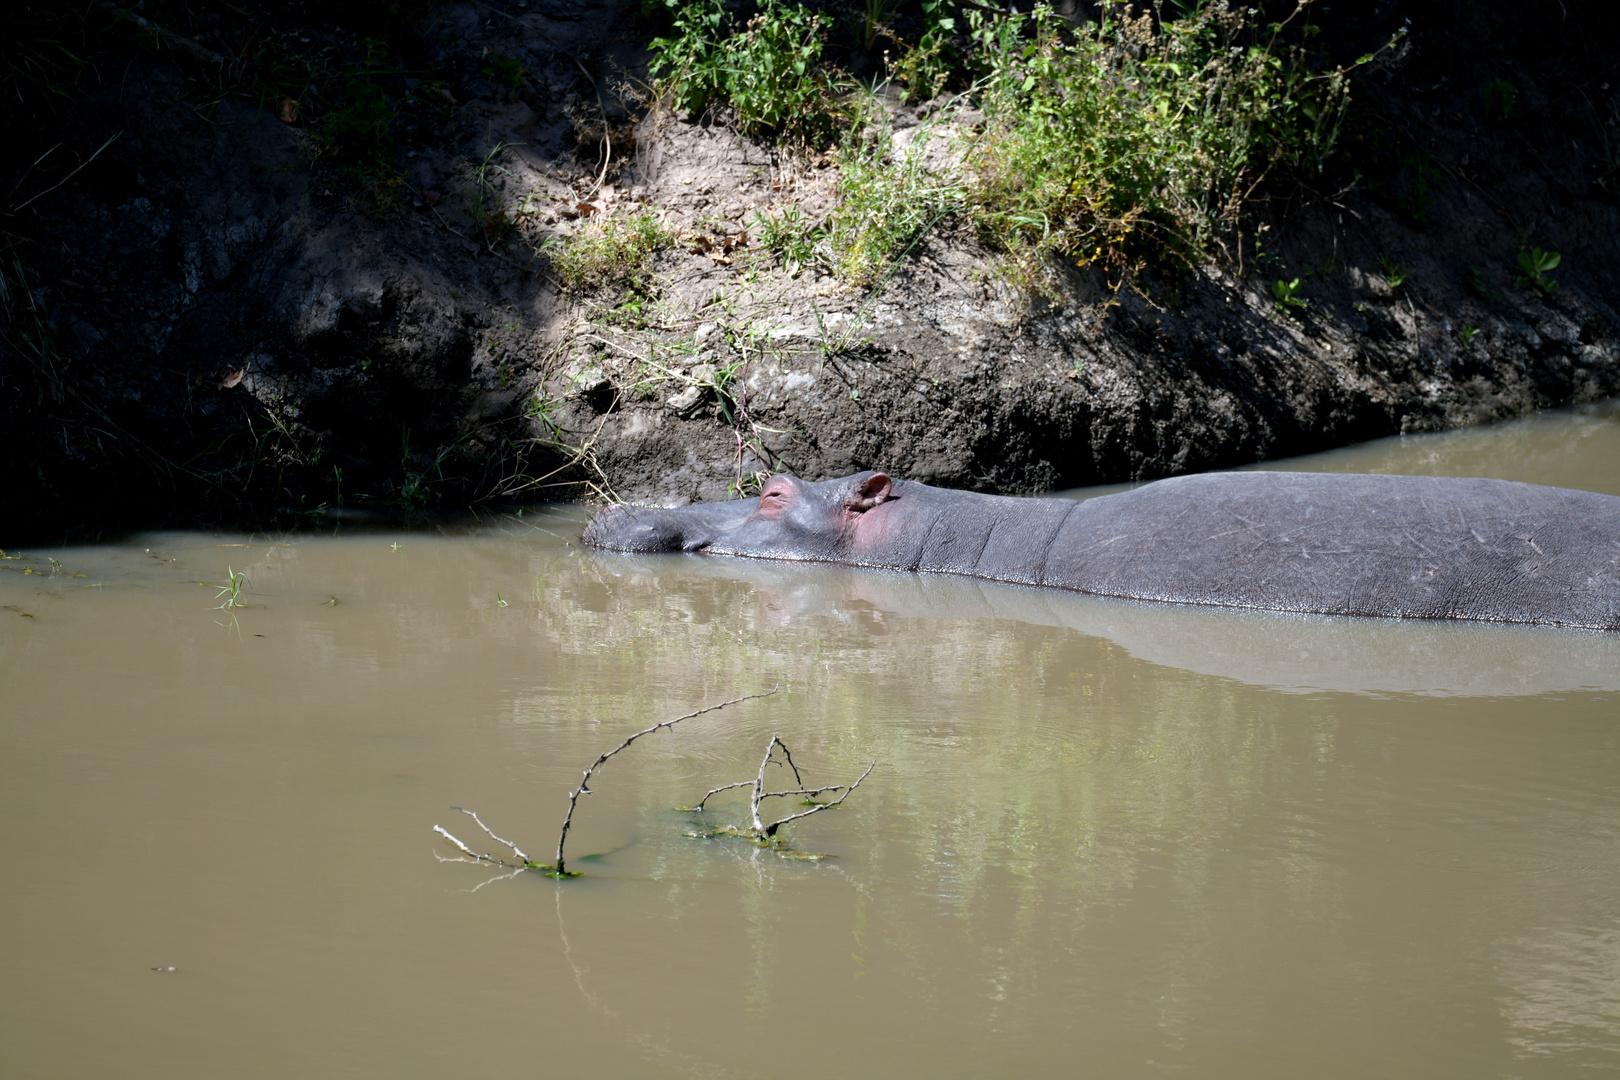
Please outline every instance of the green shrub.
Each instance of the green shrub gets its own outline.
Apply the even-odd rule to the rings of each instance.
[[[512,88],[521,88],[526,80],[527,70],[518,60],[496,52],[490,52],[481,68],[481,73],[499,83]]]
[[[1505,121],[1512,115],[1517,99],[1516,87],[1507,80],[1498,78],[1488,81],[1482,85],[1480,91],[1483,109],[1487,119],[1498,122]]]
[[[1301,286],[1301,281],[1298,277],[1289,281],[1285,281],[1280,279],[1272,281],[1271,292],[1276,303],[1276,309],[1280,314],[1292,309],[1303,309],[1308,301],[1298,296]]]
[[[1559,287],[1559,283],[1548,275],[1561,264],[1561,257],[1559,253],[1532,247],[1519,251],[1517,261],[1521,273],[1517,279],[1519,287],[1527,291],[1534,291],[1548,299]]]
[[[906,88],[906,100],[910,103],[930,99],[939,95],[956,72],[961,59],[952,40],[957,28],[956,19],[944,13],[948,10],[945,0],[921,0],[924,29],[915,45],[895,40],[898,54],[889,58],[889,69],[892,77]]]
[[[1237,229],[1245,197],[1268,172],[1317,172],[1334,147],[1349,99],[1349,67],[1324,65],[1284,34],[1285,24],[1260,25],[1257,14],[1216,1],[1154,27],[1149,15],[1106,20],[1095,32],[1070,36],[1050,9],[1036,8],[1036,36],[1026,43],[1010,37],[1007,22],[972,17],[988,73],[981,83],[986,126],[967,156],[976,171],[970,193],[972,217],[986,239],[1030,263],[1051,252],[1079,261],[1139,265],[1144,258],[1196,262],[1214,253]]]
[[[656,253],[673,245],[675,238],[651,211],[624,218],[610,218],[590,226],[562,243],[546,250],[554,271],[566,287],[578,290],[620,286],[644,286],[651,272],[651,260]]]
[[[317,141],[322,152],[338,159],[362,162],[381,162],[392,143],[391,124],[398,113],[381,87],[367,79],[354,77],[347,84],[342,105],[326,114],[318,126]]]
[[[870,123],[854,125],[839,145],[838,203],[829,220],[828,236],[834,255],[834,269],[838,276],[856,286],[872,285],[922,237],[926,230],[943,216],[964,206],[966,196],[959,176],[932,173],[924,167],[924,153],[933,132],[929,126],[919,129],[903,151],[894,152],[889,129],[875,109]]]
[[[672,10],[673,36],[653,40],[651,71],[661,92],[670,96],[678,107],[696,114],[723,100],[734,108],[739,128],[749,136],[780,135],[816,144],[827,141],[849,117],[839,98],[851,85],[839,73],[820,65],[827,32],[820,17],[797,5],[765,0],[756,14],[740,27],[719,0],[688,0]]]
[[[752,225],[758,246],[775,253],[781,258],[783,268],[789,276],[796,277],[813,258],[816,244],[824,235],[824,227],[807,219],[798,205],[790,203],[775,211],[768,209],[754,212]]]

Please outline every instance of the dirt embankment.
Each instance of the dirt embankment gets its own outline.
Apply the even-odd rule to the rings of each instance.
[[[61,141],[37,172],[7,168],[22,193],[42,190],[117,134],[91,163],[14,215],[30,304],[12,285],[10,346],[0,359],[0,421],[5,427],[0,517],[11,533],[253,512],[309,520],[371,508],[416,509],[601,492],[660,502],[726,497],[771,470],[818,478],[873,466],[937,484],[1010,492],[1169,475],[1309,451],[1381,435],[1469,424],[1620,393],[1619,45],[1599,3],[1471,4],[1423,14],[1398,57],[1360,81],[1343,175],[1260,206],[1245,259],[1114,293],[1099,272],[1065,272],[1054,297],[1030,299],[1005,284],[995,255],[945,220],[874,288],[855,288],[761,250],[756,214],[793,207],[812,220],[833,206],[836,164],[747,142],[723,124],[638,112],[633,100],[649,34],[627,14],[568,0],[438,5],[410,36],[405,64],[381,90],[397,107],[382,169],[345,165],[286,105],[207,93],[207,62],[132,38],[98,52],[54,130],[27,132],[28,160]],[[570,236],[649,213],[674,237],[636,290],[565,291],[552,263]],[[974,115],[933,104],[888,109],[896,147],[926,132],[943,151]],[[356,35],[308,23],[277,32],[335,55]],[[1518,256],[1539,250],[1560,260],[1530,282]],[[1273,283],[1295,281],[1302,306],[1280,303]],[[1510,109],[1481,87],[1511,84]]]

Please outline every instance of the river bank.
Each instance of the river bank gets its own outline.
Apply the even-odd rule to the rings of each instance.
[[[441,4],[383,45],[356,29],[282,11],[264,34],[335,86],[324,122],[309,121],[313,98],[283,96],[222,17],[199,18],[152,38],[104,36],[49,129],[7,121],[40,164],[14,176],[8,349],[0,362],[5,460],[0,512],[18,536],[204,520],[315,523],[354,513],[420,513],[475,504],[598,495],[670,503],[744,492],[773,470],[820,478],[875,466],[930,483],[1012,493],[1147,478],[1287,456],[1394,433],[1464,426],[1620,393],[1615,43],[1595,4],[1483,5],[1419,14],[1400,48],[1357,81],[1349,137],[1363,142],[1324,191],[1299,188],[1250,212],[1248,256],[1114,289],[1105,271],[1056,268],[1046,296],[1020,288],[974,234],[943,219],[877,280],[856,286],[815,263],[766,249],[762,218],[825,218],[838,195],[836,157],[752,142],[718,116],[649,111],[643,90],[651,29],[627,12],[558,0],[525,5]],[[874,138],[948,157],[976,121],[965,100],[908,104],[890,95]],[[630,284],[559,264],[564,251],[649,221],[645,270]],[[1378,21],[1370,5],[1358,31],[1372,38],[1398,24]],[[333,115],[361,133],[338,141]]]

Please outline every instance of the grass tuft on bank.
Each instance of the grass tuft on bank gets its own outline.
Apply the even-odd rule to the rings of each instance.
[[[716,0],[668,0],[671,34],[654,40],[653,72],[662,99],[695,114],[728,106],[744,134],[807,147],[836,145],[840,202],[819,237],[772,236],[784,253],[825,240],[828,264],[850,284],[871,285],[938,220],[953,218],[1007,256],[1012,278],[1040,288],[1051,258],[1106,267],[1116,284],[1151,266],[1193,266],[1212,259],[1240,260],[1244,209],[1267,180],[1298,182],[1319,173],[1336,146],[1351,95],[1351,75],[1370,55],[1342,64],[1325,55],[1306,0],[1280,21],[1267,21],[1262,11],[1215,0],[1107,13],[1100,22],[1075,28],[1044,3],[1025,16],[996,15],[981,7],[961,7],[960,20],[942,3],[923,3],[910,41],[882,19],[897,7],[880,5],[844,24],[853,53],[831,47],[829,19],[783,0],[765,0],[745,19]],[[972,124],[957,124],[947,165],[925,165],[926,130],[900,150],[892,147],[874,91],[892,79],[914,98],[958,86],[957,117],[976,110]],[[882,67],[862,83],[827,59],[883,47]]]

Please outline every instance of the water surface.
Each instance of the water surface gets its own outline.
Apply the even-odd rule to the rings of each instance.
[[[584,513],[563,509],[456,533],[272,539],[172,534],[0,560],[0,949],[0,1073],[7,1077],[848,1075],[1549,1076],[1620,1070],[1620,648],[1603,634],[1276,616],[1124,604],[946,579],[688,558],[597,557],[573,545]],[[1290,464],[1294,467],[1500,475],[1620,493],[1620,414],[1611,406],[1445,436],[1397,439]],[[737,842],[689,839],[693,818],[673,810],[717,784],[752,776],[773,732],[819,784],[879,766],[845,806],[789,828],[794,847],[833,858],[789,862]],[[533,855],[549,857],[569,787],[592,758],[641,726],[779,683],[783,691],[652,736],[602,769],[569,845],[587,876],[565,883],[452,861],[433,824],[504,855],[451,805],[468,806]],[[246,608],[215,610],[229,569],[247,574]],[[706,817],[736,821],[735,799]]]

